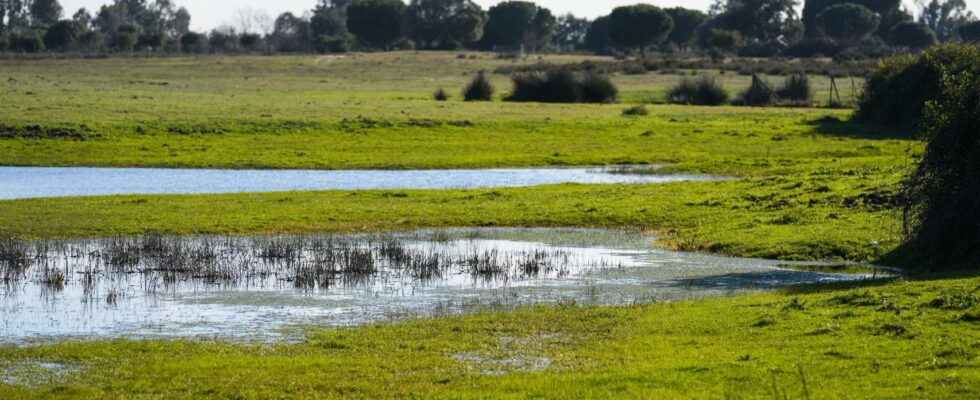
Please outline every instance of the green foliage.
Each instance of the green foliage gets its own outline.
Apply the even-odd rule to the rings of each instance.
[[[29,8],[32,22],[36,25],[45,26],[50,26],[58,22],[62,14],[62,8],[57,0],[31,0]]]
[[[609,18],[609,36],[613,43],[626,48],[637,49],[644,53],[646,48],[663,42],[674,28],[674,22],[669,14],[660,8],[651,5],[640,4],[631,6],[619,7],[615,8]]]
[[[180,39],[181,47],[185,53],[199,53],[204,51],[207,39],[204,35],[196,32],[188,32],[181,36]]]
[[[794,105],[809,105],[812,99],[813,93],[809,77],[805,74],[795,74],[788,77],[776,91],[777,96],[782,100]]]
[[[485,73],[479,72],[473,79],[464,89],[463,96],[465,101],[492,101],[495,89],[486,77]]]
[[[885,60],[881,65],[867,80],[859,102],[858,118],[890,125],[913,125],[919,121],[927,102],[938,99],[941,92],[942,73],[956,74],[967,72],[980,73],[980,45],[971,45],[943,45],[928,50],[919,57],[901,56]]]
[[[972,21],[975,17],[969,10],[964,0],[932,0],[927,3],[923,3],[919,21],[923,23],[936,33],[937,37],[941,42],[945,42],[959,38],[959,31],[960,27]]]
[[[887,36],[889,31],[897,24],[904,21],[910,21],[913,17],[903,10],[901,0],[806,0],[801,19],[805,27],[807,36],[814,37],[819,35],[821,31],[820,24],[818,24],[818,18],[819,14],[828,8],[838,5],[850,3],[865,7],[875,13],[880,17],[879,27],[875,34],[879,36]]]
[[[715,106],[720,105],[727,101],[729,96],[727,91],[712,78],[707,76],[701,76],[694,80],[685,78],[675,86],[668,93],[668,100],[672,103],[681,104]]]
[[[684,49],[693,42],[697,34],[699,28],[707,18],[707,15],[699,10],[695,10],[678,7],[673,7],[665,10],[671,18],[674,24],[673,28],[670,32],[666,40],[682,49]]]
[[[816,18],[816,24],[824,34],[836,39],[849,41],[858,39],[869,35],[877,30],[880,23],[879,16],[867,8],[863,6],[851,3],[844,3],[831,6],[820,12]]]
[[[734,51],[743,44],[743,40],[741,35],[739,32],[731,30],[711,29],[704,35],[704,42],[705,46],[719,53],[729,53]]]
[[[723,3],[721,13],[716,16],[707,24],[709,28],[740,32],[743,37],[764,42],[780,39],[788,41],[794,41],[801,36],[803,29],[796,12],[797,0],[730,0]]]
[[[405,15],[406,5],[400,0],[356,0],[347,7],[347,29],[360,39],[371,45],[379,48],[388,49],[403,36],[402,29]]]
[[[977,133],[977,124],[980,119],[980,75],[973,71],[943,74],[941,95],[928,103],[924,119],[920,126],[920,135],[926,144],[925,152],[915,172],[905,181],[904,192],[908,240],[912,256],[923,265],[940,268],[963,266],[974,268],[980,266],[980,198],[980,171],[976,168],[980,163],[980,137]]]
[[[548,9],[539,7],[533,3],[524,1],[506,1],[489,8],[488,20],[484,30],[483,43],[489,47],[500,46],[506,47],[523,46],[530,50],[534,50],[545,47],[549,42],[558,21]]]
[[[584,40],[584,44],[585,48],[594,52],[603,52],[611,49],[615,46],[609,36],[609,16],[603,16],[594,20],[589,27]]]
[[[476,4],[469,0],[412,0],[407,8],[406,17],[406,24],[408,36],[418,44],[420,48],[452,49],[467,43],[475,42],[483,37],[483,28],[487,21],[487,14]]]
[[[45,50],[43,39],[41,33],[35,30],[27,30],[11,35],[10,49],[14,52],[27,53],[38,53]]]
[[[908,21],[897,24],[893,27],[889,34],[890,43],[895,45],[907,47],[913,49],[924,49],[937,43],[937,39],[935,34],[926,24],[912,22]]]
[[[436,101],[445,101],[449,100],[450,96],[443,88],[439,88],[434,92],[433,97]]]
[[[964,41],[971,42],[980,42],[980,21],[974,21],[969,23],[963,24],[959,29],[959,33],[961,37]]]
[[[751,106],[768,106],[774,104],[776,99],[775,94],[772,89],[772,85],[764,80],[764,79],[754,75],[752,81],[749,87],[740,93],[736,101],[737,104]]]
[[[641,105],[637,105],[623,110],[622,115],[625,116],[645,116],[649,115],[649,111],[646,106]]]
[[[594,73],[577,74],[566,68],[554,68],[544,72],[535,72],[518,74],[512,77],[513,85],[513,90],[506,100],[516,102],[573,103],[610,103],[615,101],[618,94],[618,90],[607,77]]]
[[[67,51],[73,49],[78,36],[84,31],[84,27],[80,26],[75,21],[63,20],[51,25],[46,32],[43,39],[46,48],[58,51]]]

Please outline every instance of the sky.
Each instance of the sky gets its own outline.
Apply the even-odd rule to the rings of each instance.
[[[243,8],[265,11],[273,18],[285,11],[291,11],[299,15],[313,8],[317,1],[313,0],[174,0],[177,5],[186,7],[192,15],[192,29],[200,31],[205,31],[224,24],[232,24],[235,19],[236,10]],[[578,16],[593,18],[608,14],[614,7],[642,2],[654,4],[661,7],[672,7],[677,6],[706,10],[714,0],[664,0],[650,1],[628,0],[537,0],[536,3],[550,9],[556,14],[564,14],[570,12]],[[67,16],[73,14],[78,8],[85,7],[90,11],[97,10],[100,6],[109,2],[109,0],[60,0]],[[966,0],[969,8],[976,14],[980,14],[980,0]],[[474,0],[485,8],[502,1],[500,0]],[[905,0],[910,9],[917,12],[914,0]]]

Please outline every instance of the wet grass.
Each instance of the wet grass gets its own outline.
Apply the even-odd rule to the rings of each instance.
[[[171,292],[186,284],[196,289],[211,286],[228,290],[266,287],[324,292],[334,287],[368,286],[379,281],[396,280],[426,285],[446,277],[467,276],[475,282],[498,285],[517,280],[565,276],[573,270],[580,272],[616,267],[601,260],[573,259],[566,249],[544,246],[519,250],[481,246],[475,241],[477,231],[439,231],[434,233],[348,235],[284,236],[249,238],[223,237],[177,237],[158,234],[84,241],[38,241],[31,243],[9,239],[0,241],[0,274],[8,287],[31,282],[57,293],[69,285],[82,285],[87,298],[105,298],[108,304],[115,304],[120,297],[113,286],[99,284],[103,281],[139,282],[137,286],[149,295],[160,290]],[[105,288],[106,293],[93,293],[99,287]]]
[[[977,322],[980,279],[950,276],[924,277],[920,280],[809,286],[805,289],[728,298],[620,307],[540,306],[514,312],[481,314],[312,332],[304,342],[294,344],[256,345],[193,341],[141,341],[73,342],[26,348],[0,348],[0,398],[121,398],[125,397],[208,398],[362,398],[483,398],[492,392],[494,397],[588,398],[631,397],[688,398],[853,398],[974,398],[980,395],[980,326]],[[8,376],[40,362],[72,369],[72,373],[49,380],[25,381]]]

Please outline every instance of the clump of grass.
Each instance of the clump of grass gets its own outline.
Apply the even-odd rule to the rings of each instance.
[[[737,104],[756,107],[761,106],[768,106],[774,104],[776,99],[775,94],[771,88],[772,86],[756,75],[753,75],[752,82],[749,87],[738,95]]]
[[[637,105],[626,109],[622,112],[622,115],[627,116],[645,116],[649,115],[649,110],[645,106],[641,105]]]
[[[439,88],[434,92],[433,97],[436,101],[445,101],[449,100],[450,96],[443,88]]]
[[[463,94],[465,101],[488,101],[492,100],[495,89],[486,77],[484,72],[480,72],[466,87]]]
[[[788,77],[776,91],[779,98],[792,104],[797,105],[809,105],[812,97],[812,90],[810,80],[806,74],[795,74]]]
[[[549,70],[545,72],[536,72],[517,74],[512,77],[513,85],[513,91],[505,100],[516,102],[575,103],[608,103],[615,102],[618,96],[618,90],[608,77],[595,73],[576,74],[571,69],[560,68]]]
[[[680,104],[716,106],[722,104],[728,100],[729,95],[725,89],[712,78],[707,76],[702,76],[694,80],[688,79],[684,79],[668,91],[668,99],[671,103]]]

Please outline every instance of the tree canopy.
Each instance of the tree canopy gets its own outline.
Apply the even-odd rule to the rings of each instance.
[[[644,4],[630,6],[618,7],[610,14],[609,25],[609,36],[613,43],[626,48],[631,48],[639,50],[643,53],[647,47],[663,42],[674,27],[674,22],[667,12],[655,6]]]
[[[698,10],[694,10],[678,7],[674,7],[665,10],[673,21],[674,26],[667,38],[667,42],[671,43],[683,49],[693,41],[697,34],[698,28],[704,23],[707,18],[706,14]]]
[[[356,0],[347,7],[347,29],[369,44],[381,48],[390,49],[393,43],[403,37],[402,25],[404,20],[406,5],[400,0]]]
[[[861,38],[871,34],[877,30],[880,20],[877,14],[865,7],[857,4],[849,3],[844,3],[829,7],[821,12],[816,19],[816,24],[823,33],[835,39],[842,40],[853,40]]]
[[[487,19],[486,13],[476,4],[469,0],[412,0],[406,11],[406,24],[408,36],[423,48],[443,48],[448,49],[457,47],[463,44],[477,41],[483,36],[483,29]]]
[[[522,1],[506,1],[498,4],[490,8],[488,14],[489,18],[484,30],[484,43],[490,46],[523,46],[532,50],[536,50],[549,42],[557,24],[557,20],[549,9],[539,7],[534,3]]]

